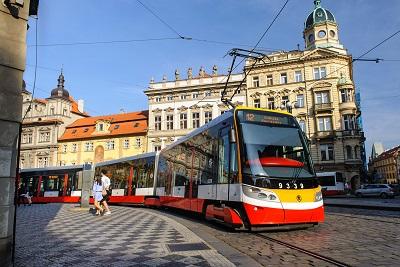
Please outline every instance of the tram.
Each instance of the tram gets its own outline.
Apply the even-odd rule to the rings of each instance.
[[[101,170],[106,170],[111,181],[112,193],[110,199],[110,203],[128,203],[143,204],[150,207],[169,207],[194,212],[208,219],[216,220],[236,228],[254,229],[258,228],[284,225],[301,224],[313,225],[324,221],[324,210],[321,189],[313,167],[306,139],[295,118],[289,113],[258,108],[236,107],[174,142],[160,151],[99,163],[94,166],[94,176],[100,175]],[[77,202],[79,198],[77,191],[79,187],[79,172],[83,166],[73,166],[63,170],[71,173],[58,174],[58,184],[54,183],[56,174],[49,175],[53,170],[49,171],[46,176],[38,170],[21,170],[21,178],[24,185],[32,188],[35,202],[43,202],[52,197],[59,202]]]
[[[29,193],[32,197],[32,201],[35,203],[45,203],[58,202],[75,203],[79,201],[81,195],[82,177],[82,172],[85,168],[86,165],[75,165],[73,166],[69,166],[51,167],[41,168],[21,169],[19,175],[20,185],[24,191]],[[86,168],[90,168],[89,164]]]
[[[324,196],[328,196],[341,195],[345,194],[345,186],[343,177],[341,172],[322,172],[316,174]]]
[[[145,205],[166,206],[196,212],[208,218],[220,221],[235,227],[243,227],[251,229],[266,226],[288,224],[316,224],[324,220],[324,210],[321,190],[316,177],[305,137],[294,117],[288,113],[256,108],[236,107],[182,138],[162,150],[159,155],[156,173],[154,196],[146,196]]]
[[[135,156],[99,163],[95,165],[95,177],[100,175],[101,170],[106,170],[111,182],[111,190],[110,203],[126,203],[143,204],[144,202],[145,196],[149,196],[153,195],[154,187],[154,174],[157,156],[155,152]]]

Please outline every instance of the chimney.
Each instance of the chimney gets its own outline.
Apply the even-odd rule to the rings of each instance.
[[[82,114],[84,111],[84,100],[80,99],[78,101],[78,109]]]

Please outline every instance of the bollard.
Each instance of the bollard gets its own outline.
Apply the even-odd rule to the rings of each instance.
[[[81,198],[80,207],[83,208],[89,208],[89,201],[91,193],[91,189],[93,184],[93,180],[94,172],[92,169],[87,169],[85,167],[82,173],[82,185]]]

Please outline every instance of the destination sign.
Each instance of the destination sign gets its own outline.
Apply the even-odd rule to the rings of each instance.
[[[274,114],[262,112],[250,111],[243,111],[243,117],[244,121],[249,122],[258,122],[272,124],[282,125],[295,126],[295,124],[292,118],[291,117],[279,114]]]

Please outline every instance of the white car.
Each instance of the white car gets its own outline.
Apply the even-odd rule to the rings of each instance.
[[[378,196],[382,198],[386,198],[390,197],[393,198],[395,194],[394,190],[387,184],[367,184],[358,189],[355,191],[355,195],[358,197],[371,196]]]

